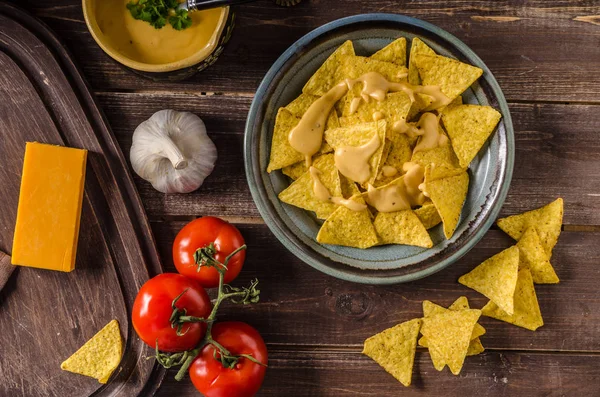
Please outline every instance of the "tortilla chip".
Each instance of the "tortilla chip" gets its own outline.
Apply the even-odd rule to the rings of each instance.
[[[415,62],[423,85],[435,85],[439,86],[442,92],[451,100],[461,94],[475,82],[484,73],[481,69],[444,56],[434,55],[418,54],[415,58]]]
[[[356,211],[351,210],[344,206],[338,206],[336,210],[329,216],[323,224],[316,238],[317,242],[324,244],[329,244],[353,247],[364,249],[375,245],[379,242],[375,229],[371,220],[371,216],[368,210]],[[350,198],[364,205],[365,203],[360,194]]]
[[[370,158],[369,163],[371,171],[371,175],[368,181],[363,185],[365,186],[369,183],[373,184],[377,175],[381,164],[381,160],[386,140],[386,124],[385,120],[380,120],[376,122],[368,123],[328,130],[325,133],[325,140],[335,149],[347,146],[359,146],[367,143],[373,138],[374,134],[379,134],[380,146]]]
[[[428,196],[436,208],[442,220],[443,224],[444,233],[447,239],[451,238],[459,222],[464,202],[468,191],[469,179],[467,172],[463,171],[458,175],[432,180],[428,176],[428,171],[432,167],[427,167],[425,175],[425,190]]]
[[[463,100],[462,96],[459,95],[449,104],[443,109],[446,110],[451,108],[457,106],[463,105]]]
[[[416,349],[416,341],[421,325],[421,319],[413,319],[386,330],[365,340],[364,344],[363,353],[371,358],[405,386],[410,386]]]
[[[294,206],[315,212],[318,219],[325,219],[333,213],[336,209],[336,205],[331,202],[318,199],[314,194],[313,186],[313,182],[309,172],[305,172],[296,180],[280,193],[278,196],[281,201]],[[337,170],[335,166],[334,158],[333,154],[327,154],[317,158],[312,165],[321,172],[319,178],[323,184],[329,191],[332,196],[341,196],[341,186]]]
[[[563,201],[561,197],[556,200],[545,206],[538,209],[500,219],[497,221],[497,225],[505,232],[515,240],[519,240],[529,227],[535,227],[539,235],[542,244],[550,259],[552,251],[558,240],[561,230],[563,215]]]
[[[414,210],[415,213],[426,229],[430,229],[441,223],[441,218],[435,207],[432,202],[427,202],[421,207]]]
[[[554,284],[559,283],[559,279],[555,272],[541,243],[538,233],[534,227],[529,227],[521,237],[517,243],[520,253],[520,267],[524,267],[530,270],[534,283],[539,284]]]
[[[391,144],[390,150],[387,157],[380,167],[387,166],[395,168],[397,171],[396,175],[386,177],[380,172],[374,184],[375,187],[386,185],[403,173],[403,166],[405,162],[410,162],[412,154],[412,150],[409,137],[405,134],[401,134],[393,130],[388,123],[388,129],[386,132],[386,136]]]
[[[448,168],[460,168],[459,162],[449,141],[445,145],[437,147],[433,149],[413,153],[411,161],[420,164],[424,169],[431,165],[442,166]]]
[[[380,50],[373,54],[370,58],[378,60],[392,63],[396,64],[400,66],[406,66],[407,56],[407,46],[405,37],[400,37]]]
[[[346,177],[340,174],[339,174],[341,185],[342,196],[347,199],[350,198],[355,195],[360,194],[360,191],[357,186],[355,182],[352,181]]]
[[[352,42],[348,40],[335,50],[319,68],[303,87],[302,92],[306,94],[310,94],[320,96],[324,95],[327,91],[337,83],[336,71],[340,66],[340,57],[347,55],[353,55],[355,54]]]
[[[282,173],[287,176],[294,180],[296,180],[303,174],[308,170],[306,166],[306,162],[305,161],[301,161],[292,165],[288,166],[282,168]]]
[[[491,107],[487,106],[471,105],[460,105],[444,109],[442,115],[442,119],[444,126],[451,141],[452,146],[462,168],[467,168],[484,144],[494,130],[501,117],[500,113]]]
[[[433,243],[426,229],[412,210],[399,211],[386,213],[380,212],[375,217],[374,225],[377,233],[380,238],[381,244],[400,244],[409,245],[427,248],[431,248]]]
[[[485,351],[485,349],[480,340],[480,338],[476,338],[476,339],[470,341],[470,343],[467,352],[466,356],[472,356],[480,354]]]
[[[514,313],[510,315],[500,308],[494,302],[490,301],[482,310],[483,315],[497,319],[521,327],[534,331],[544,324],[536,295],[532,277],[529,269],[523,268],[518,273],[518,277],[517,284],[514,296]]]
[[[412,104],[410,109],[408,113],[407,120],[417,119],[417,115],[429,107],[433,101],[433,98],[430,96],[418,93],[414,94],[415,100]]]
[[[387,93],[385,100],[379,101],[372,99],[366,102],[362,99],[355,113],[350,112],[351,103],[354,98],[360,98],[360,94],[354,97],[348,97],[344,105],[342,114],[345,116],[356,116],[351,119],[354,121],[358,119],[363,123],[375,121],[373,116],[376,112],[380,112],[385,120],[392,126],[395,121],[406,118],[411,105],[409,96],[403,92]]]
[[[460,277],[458,282],[484,295],[508,313],[513,314],[514,310],[514,296],[517,283],[519,260],[519,250],[516,246],[512,246],[488,259],[482,263],[470,272]]]
[[[437,54],[427,45],[422,41],[416,37],[412,39],[410,51],[409,65],[408,68],[408,82],[413,85],[421,85],[421,79],[419,75],[419,72],[415,63],[415,59],[417,55],[422,54],[433,55]]]
[[[105,384],[120,363],[123,352],[123,347],[118,320],[112,320],[88,341],[70,357],[61,364],[61,369],[67,371],[95,378],[101,383]]]
[[[470,343],[470,336],[472,335],[473,329],[481,314],[481,310],[471,309],[455,311],[448,310],[443,313],[423,318],[423,324],[421,328],[421,333],[426,336],[429,346],[429,351],[435,368],[439,371],[443,369],[444,364],[447,364],[454,375],[458,375],[462,368]]]
[[[348,55],[342,55],[340,58],[340,65],[336,72],[336,82],[340,82],[346,79],[355,79],[369,72],[376,72],[380,74],[386,79],[391,82],[403,82],[407,81],[407,68],[393,63],[381,61],[374,59],[365,57]],[[334,84],[327,88],[330,89]]]

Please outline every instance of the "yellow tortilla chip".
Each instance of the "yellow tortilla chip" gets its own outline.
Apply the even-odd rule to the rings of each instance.
[[[322,201],[315,196],[313,188],[313,182],[309,172],[305,172],[296,180],[280,193],[278,196],[281,201],[294,206],[315,212],[318,219],[325,219],[333,213],[336,209],[336,205],[328,201]],[[320,171],[319,179],[328,190],[332,196],[341,196],[341,186],[337,170],[335,166],[334,158],[333,154],[327,154],[317,158],[313,164],[316,169]]]
[[[468,191],[469,179],[467,172],[463,171],[457,175],[434,180],[428,177],[428,171],[432,167],[427,167],[425,175],[425,190],[428,196],[436,208],[442,220],[443,224],[444,233],[447,239],[451,238],[459,222],[464,202]]]
[[[412,39],[409,62],[408,71],[408,82],[413,85],[421,85],[421,79],[419,75],[419,72],[415,63],[415,59],[417,55],[422,54],[433,55],[437,55],[434,51],[422,41],[416,37]]]
[[[347,55],[353,55],[355,54],[352,42],[348,40],[335,50],[320,67],[304,86],[302,92],[308,94],[320,96],[324,95],[327,91],[337,83],[336,71],[340,66],[340,57]]]
[[[364,344],[363,353],[372,359],[376,362],[405,386],[410,386],[416,349],[416,341],[421,325],[421,319],[414,319],[388,329],[365,340]]]
[[[377,233],[380,238],[381,244],[400,244],[416,246],[427,248],[431,248],[433,243],[426,229],[412,210],[399,211],[386,213],[380,212],[375,217],[374,225]]]
[[[406,66],[407,51],[407,47],[406,40],[403,36],[394,41],[371,56],[372,59],[393,63],[402,66]]]
[[[482,310],[483,315],[497,319],[521,327],[534,331],[544,324],[536,294],[531,274],[528,269],[524,268],[518,272],[518,279],[514,297],[514,313],[510,315],[500,308],[494,302],[490,301]]]
[[[444,108],[444,111],[453,107],[463,105],[463,100],[462,96],[459,95],[449,104]]]
[[[457,311],[470,309],[469,305],[468,300],[465,296],[461,296],[454,301],[447,309],[428,300],[423,301],[423,311],[424,317],[430,317],[438,314],[443,313],[449,310]],[[475,340],[486,333],[486,331],[484,327],[477,323],[474,327],[471,337],[471,341]],[[428,347],[427,339],[425,336],[418,340],[419,345],[424,347]]]
[[[460,168],[459,162],[449,141],[445,145],[437,147],[433,149],[413,153],[411,161],[420,164],[424,169],[431,165],[439,166],[447,168]]]
[[[360,94],[355,97],[348,97],[344,105],[343,116],[354,116],[352,119],[353,121],[358,119],[364,123],[374,121],[374,114],[379,112],[384,119],[392,126],[395,121],[406,118],[411,105],[410,99],[406,93],[402,92],[387,93],[385,100],[379,101],[372,99],[367,102],[362,99],[354,114],[350,114],[350,108],[353,98],[360,98]]]
[[[458,375],[463,365],[470,343],[470,336],[472,335],[473,329],[481,314],[481,310],[471,309],[454,311],[450,310],[433,316],[423,318],[423,324],[421,328],[421,333],[426,337],[428,342],[430,355],[434,363],[434,367],[439,371],[443,369],[444,364],[447,364],[454,375]]]
[[[370,213],[367,209],[360,211],[353,211],[344,206],[338,206],[336,210],[326,219],[318,233],[316,240],[320,243],[346,246],[364,249],[378,244],[378,238],[372,222]],[[360,194],[351,198],[351,200],[364,204],[366,204]]]
[[[379,134],[380,143],[379,147],[369,160],[371,175],[369,179],[364,185],[374,182],[381,164],[381,161],[386,140],[386,124],[385,120],[380,120],[376,122],[367,123],[346,127],[342,127],[325,131],[325,140],[335,149],[347,146],[358,146],[366,144],[372,139],[375,134]]]
[[[380,74],[386,79],[391,82],[401,82],[407,80],[407,68],[393,63],[381,61],[374,59],[365,57],[348,55],[342,55],[339,60],[340,64],[336,72],[336,82],[340,82],[346,79],[355,79],[369,72],[376,72]],[[333,87],[333,83],[328,89]],[[357,84],[357,86],[362,86],[362,84]]]
[[[407,120],[412,121],[414,118],[415,122],[417,118],[416,116],[422,111],[423,111],[429,107],[433,101],[433,98],[430,96],[418,93],[414,94],[415,100],[410,108],[407,118]]]
[[[61,369],[67,371],[95,378],[104,385],[118,366],[120,362],[123,351],[123,345],[119,328],[119,324],[117,320],[112,320],[70,357],[61,364]]]
[[[534,227],[529,227],[521,237],[517,244],[520,254],[520,267],[524,267],[530,270],[534,283],[539,284],[554,284],[559,283],[559,279],[555,272],[541,243],[538,233]]]
[[[485,349],[480,340],[480,338],[476,338],[476,339],[470,341],[470,343],[467,352],[466,356],[472,356],[480,354],[485,351]]]
[[[512,246],[488,259],[482,263],[470,272],[460,277],[458,282],[486,296],[505,311],[512,315],[514,311],[514,296],[517,283],[519,260],[519,250],[516,246]]]
[[[505,218],[499,219],[496,224],[505,232],[515,240],[519,240],[528,227],[535,227],[539,235],[542,244],[550,259],[552,250],[556,244],[561,231],[563,212],[563,202],[562,198],[558,198],[557,200],[541,208]]]
[[[471,105],[460,105],[444,109],[442,115],[442,119],[444,126],[451,141],[452,146],[462,168],[467,168],[484,144],[494,130],[501,117],[500,113],[491,107],[487,106]]]
[[[414,210],[415,213],[426,229],[430,229],[441,223],[441,218],[435,207],[432,202],[427,202],[421,207]]]
[[[418,54],[415,58],[415,62],[423,85],[435,85],[439,86],[442,92],[451,100],[461,94],[475,82],[484,73],[481,69],[447,57],[436,55]]]
[[[360,191],[357,186],[355,182],[352,181],[346,177],[340,174],[339,174],[341,185],[342,196],[347,199],[353,196],[360,194]]]
[[[391,144],[391,146],[387,157],[381,166],[379,174],[375,182],[374,186],[377,187],[385,185],[391,182],[403,173],[403,164],[410,161],[412,154],[409,137],[405,134],[401,134],[388,128],[386,136]],[[396,175],[385,177],[382,173],[383,166],[394,167],[397,171]]]
[[[306,162],[305,161],[301,161],[292,165],[288,166],[282,168],[282,173],[287,176],[294,180],[296,180],[306,172],[307,172]]]

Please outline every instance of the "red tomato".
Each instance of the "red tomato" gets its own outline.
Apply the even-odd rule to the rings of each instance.
[[[216,252],[213,258],[222,263],[225,262],[226,257],[244,244],[244,239],[237,228],[224,220],[214,217],[204,217],[192,221],[182,228],[176,237],[173,246],[173,260],[178,272],[199,282],[204,288],[213,288],[218,286],[219,274],[216,268],[207,266],[202,266],[199,271],[193,255],[200,248],[206,247],[213,242]],[[234,255],[230,260],[224,279],[224,283],[229,283],[237,277],[243,266],[245,258],[245,249]]]
[[[196,389],[206,397],[253,397],[261,387],[267,367],[258,364],[242,356],[233,369],[223,367],[218,354],[216,360],[213,355],[215,349],[214,345],[206,345],[193,362],[189,369],[189,375]],[[263,364],[267,365],[267,352],[266,345],[257,330],[247,324],[240,322],[223,322],[214,324],[212,331],[212,338],[229,351],[232,355],[249,354]]]
[[[184,335],[178,336],[175,329],[171,327],[170,318],[173,311],[172,306],[172,301],[184,291],[186,291],[176,303],[176,307],[180,309],[186,309],[188,316],[207,318],[210,314],[212,306],[209,296],[201,285],[196,281],[176,273],[165,273],[154,277],[145,283],[139,291],[134,303],[132,313],[133,326],[137,334],[145,343],[154,348],[158,339],[158,349],[165,352],[177,352],[195,348],[203,337],[206,330],[206,323],[185,323],[181,331]]]

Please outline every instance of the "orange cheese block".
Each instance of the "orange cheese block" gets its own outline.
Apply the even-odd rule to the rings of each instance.
[[[15,230],[12,253],[12,264],[69,272],[74,270],[76,255],[85,178],[87,150],[70,148],[32,142],[27,142],[26,147]]]

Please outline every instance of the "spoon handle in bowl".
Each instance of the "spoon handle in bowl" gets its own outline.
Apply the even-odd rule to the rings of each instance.
[[[179,7],[188,9],[188,11],[202,10],[220,7],[236,5],[251,2],[257,0],[187,0]]]

